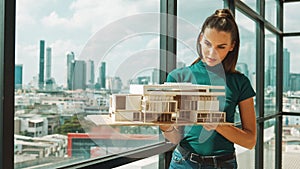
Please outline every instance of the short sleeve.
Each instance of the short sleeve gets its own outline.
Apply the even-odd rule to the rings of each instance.
[[[241,84],[240,89],[239,102],[244,100],[255,96],[256,94],[254,90],[251,85],[250,81],[247,77],[243,75],[241,79],[241,83],[239,84]]]
[[[170,72],[167,77],[166,82],[178,82],[178,74],[177,76],[175,71],[177,70],[174,70]]]

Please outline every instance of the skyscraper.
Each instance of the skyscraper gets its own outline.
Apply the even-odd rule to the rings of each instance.
[[[44,85],[44,70],[45,62],[44,64],[45,50],[45,42],[44,40],[40,40],[40,51],[39,60],[40,58],[39,62],[40,60],[39,65],[39,89],[43,89]]]
[[[99,69],[99,79],[100,87],[104,89],[106,88],[106,64],[105,62],[101,62],[101,65]]]
[[[51,70],[52,62],[51,64],[52,60],[52,52],[50,47],[47,47],[46,50],[46,80],[50,79],[51,77]]]
[[[15,89],[20,89],[22,88],[23,74],[23,65],[21,64],[17,64],[19,65],[15,65]]]
[[[74,65],[74,69],[72,81],[72,88],[73,86],[72,90],[81,89],[85,90],[86,88],[86,62],[81,60],[75,60]]]
[[[93,85],[94,85],[95,81],[95,76],[94,61],[92,60],[88,60],[87,63],[86,70],[87,68],[87,73],[86,78],[87,82],[86,83],[88,86]]]
[[[75,56],[74,52],[68,52],[66,53],[67,59],[67,86],[68,90],[72,90],[73,86],[72,85],[72,80],[74,73]]]

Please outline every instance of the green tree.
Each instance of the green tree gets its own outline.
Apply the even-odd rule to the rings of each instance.
[[[56,133],[60,134],[67,135],[67,133],[85,133],[89,131],[91,127],[92,127],[96,126],[90,121],[85,120],[82,116],[76,115],[74,115],[71,120],[66,120],[64,124],[56,128]]]

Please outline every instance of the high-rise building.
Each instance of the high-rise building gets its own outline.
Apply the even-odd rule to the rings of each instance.
[[[86,88],[86,62],[81,60],[75,60],[74,67],[74,69],[72,81],[72,88],[73,86],[72,90],[81,89],[85,90]]]
[[[73,88],[72,83],[73,85],[72,80],[74,73],[75,56],[74,52],[68,52],[66,53],[67,59],[67,86],[68,90],[72,90]]]
[[[289,86],[290,86],[289,82],[290,70],[290,51],[289,53],[288,49],[285,48],[283,51],[283,91],[285,92],[289,90]]]
[[[152,84],[159,84],[159,70],[160,69],[154,68],[152,72],[152,76],[151,74],[152,78]]]
[[[43,89],[44,87],[44,70],[45,62],[44,64],[45,50],[45,42],[44,40],[40,40],[40,51],[39,60],[40,58],[39,63],[39,89]]]
[[[86,78],[87,82],[86,83],[88,86],[93,85],[94,85],[95,81],[95,76],[94,61],[92,60],[88,60],[86,64],[87,73]]]
[[[15,65],[15,89],[20,89],[22,88],[23,76],[23,66],[22,64],[19,64]]]
[[[292,73],[291,72],[289,80],[290,82],[290,89],[288,90],[293,91],[300,91],[300,74]]]
[[[122,82],[120,77],[108,77],[106,83],[107,81],[106,87],[107,85],[107,89],[111,91],[111,93],[119,93],[122,89]]]
[[[105,62],[101,62],[101,65],[99,69],[99,83],[101,88],[105,89],[106,87],[106,64]]]
[[[47,47],[46,50],[46,80],[50,79],[51,77],[51,70],[52,62],[51,64],[52,60],[52,51],[50,47]]]

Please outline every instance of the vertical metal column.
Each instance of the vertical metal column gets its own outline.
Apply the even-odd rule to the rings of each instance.
[[[0,97],[1,95],[0,109],[0,168],[7,169],[14,169],[14,76],[15,54],[15,12],[16,6],[15,8],[16,0],[0,0],[0,63]]]
[[[160,69],[159,83],[161,84],[165,82],[168,74],[171,71],[176,68],[176,48],[177,26],[177,0],[161,0],[160,3],[160,65],[159,69]],[[159,169],[165,169],[169,168],[169,164],[171,160],[172,152],[173,151],[169,151],[161,155],[159,155]],[[165,138],[160,138],[161,141]],[[163,137],[161,133],[159,135]]]
[[[177,18],[176,20],[177,12],[177,0],[161,0],[161,4],[160,11],[161,9],[160,26],[160,79],[159,83],[161,84],[164,83],[169,72],[176,68],[176,47],[177,25]]]
[[[260,19],[257,24],[257,35],[256,39],[257,43],[256,58],[256,73],[257,71],[256,78],[257,87],[256,89],[257,93],[256,98],[256,110],[259,114],[259,118],[263,119],[264,115],[264,81],[265,55],[265,33],[264,22]],[[258,121],[257,128],[257,143],[255,149],[255,168],[258,169],[263,169],[264,165],[264,121]],[[261,1],[257,0],[257,7],[260,14],[264,19],[265,15],[265,9],[264,11],[265,4],[264,0]]]
[[[226,8],[230,9],[234,16],[235,16],[235,0],[231,1],[233,0],[226,0],[222,1],[224,2],[224,8]]]
[[[276,112],[280,114],[280,115],[277,119],[276,117],[275,136],[275,165],[276,169],[281,169],[282,167],[282,107],[283,87],[283,58],[283,34],[280,34],[276,36],[277,47],[276,45],[277,53],[276,59],[277,58],[276,64],[277,70],[276,69],[277,78],[276,76],[277,84],[277,88],[276,94],[277,92],[276,103]],[[283,2],[281,1],[277,1],[278,5],[276,11],[277,9],[277,26],[279,30],[283,32]]]

